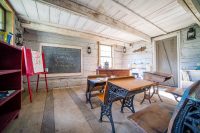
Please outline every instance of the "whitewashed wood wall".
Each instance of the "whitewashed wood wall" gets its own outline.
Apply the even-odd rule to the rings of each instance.
[[[196,39],[192,40],[187,40],[187,30],[188,32],[189,28],[182,29],[181,32],[181,51],[180,55],[181,59],[180,62],[181,60],[181,69],[185,70],[189,70],[196,69],[196,68],[199,63],[200,66],[200,27],[197,25],[195,25],[190,27],[194,27],[196,30]]]
[[[56,34],[42,32],[30,30],[25,30],[24,35],[24,39],[25,43],[24,45],[32,49],[33,50],[39,50],[40,48],[40,44],[43,43],[57,44],[66,45],[77,46],[82,47],[83,51],[83,75],[79,76],[62,77],[48,78],[49,86],[50,88],[54,88],[61,87],[59,88],[77,86],[81,86],[86,84],[86,78],[88,75],[92,75],[96,73],[97,64],[98,50],[97,42],[82,39],[78,38],[65,36]],[[114,54],[113,52],[114,60],[114,67],[117,68],[121,68],[122,64],[121,65],[122,55],[122,46],[113,46],[113,48]],[[36,84],[36,77],[35,77],[30,80],[32,81],[31,85],[35,88]],[[87,47],[90,46],[92,50],[92,53],[90,54],[87,53]],[[44,88],[45,86],[44,81],[42,81],[39,88]],[[24,80],[25,84],[24,85],[25,89],[27,87],[27,83],[25,78]]]
[[[87,75],[95,74],[95,72],[97,65],[97,46],[96,42],[78,38],[70,37],[54,34],[35,31],[30,30],[26,30],[24,33],[25,46],[32,48],[34,50],[39,50],[40,44],[43,43],[52,43],[66,45],[72,45],[81,46],[83,49],[83,75],[79,76],[66,77],[48,78],[50,88],[60,87],[64,87],[81,86],[86,84],[86,79]],[[139,65],[144,64],[149,64],[153,67],[153,48],[151,43],[143,42],[142,41],[133,44],[132,46],[126,44],[127,52],[122,54],[122,46],[113,46],[114,50],[113,56],[114,68],[128,68],[133,62]],[[187,32],[190,28],[187,28],[180,30],[181,35],[180,54],[180,61],[181,69],[195,69],[200,62],[200,27],[196,25],[193,26],[196,30],[196,39],[192,40],[187,40]],[[141,52],[133,53],[133,51],[138,49],[145,46],[146,46],[146,50]],[[92,49],[92,53],[88,55],[86,51],[89,44]],[[35,78],[31,78],[33,88],[36,86]],[[39,88],[44,88],[44,81],[42,81]],[[27,87],[26,79],[24,79],[24,87]]]
[[[143,65],[148,64],[152,65],[153,61],[153,51],[151,43],[146,42],[143,41],[135,43],[131,46],[129,45],[126,46],[127,52],[123,54],[122,63],[122,67],[124,68],[128,68],[132,64],[134,63],[138,65],[145,64]],[[143,51],[141,52],[132,52],[135,50],[139,49],[144,46],[147,48]]]
[[[197,25],[193,25],[192,27],[194,27],[196,31],[196,39],[192,40],[187,40],[187,31],[188,31],[190,27],[181,29],[180,32],[180,49],[181,47],[180,54],[180,65],[182,70],[191,70],[196,69],[197,65],[200,65],[200,27]],[[149,43],[143,42],[139,42],[131,46],[127,46],[127,53],[123,54],[122,62],[122,66],[123,68],[127,68],[130,64],[134,63],[139,64],[143,63],[144,64],[148,64],[148,62],[151,66],[153,63],[153,48],[151,44]],[[133,53],[133,51],[144,46],[148,47],[147,48],[145,51],[141,52]]]

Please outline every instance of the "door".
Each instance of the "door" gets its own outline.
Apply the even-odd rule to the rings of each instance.
[[[177,52],[177,37],[172,37],[162,40],[156,41],[156,68],[158,72],[168,73],[173,75],[172,79],[169,80],[162,84],[166,85],[173,86],[177,87],[178,85],[178,70],[177,63],[178,65]]]

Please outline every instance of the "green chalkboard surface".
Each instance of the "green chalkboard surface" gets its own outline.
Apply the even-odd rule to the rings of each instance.
[[[42,46],[42,51],[44,52],[45,58],[46,67],[48,68],[48,72],[49,74],[58,73],[81,73],[81,49],[77,48],[59,47],[46,46]]]

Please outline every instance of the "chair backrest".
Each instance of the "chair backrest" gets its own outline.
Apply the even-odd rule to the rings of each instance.
[[[180,102],[178,104],[174,112],[168,128],[168,133],[180,133],[184,132],[199,133],[200,131],[200,93],[200,80],[193,84],[187,89],[185,91]]]
[[[108,79],[105,86],[104,91],[104,104],[108,104],[108,99],[109,95],[108,94],[108,90],[110,89],[108,85],[109,82],[116,80],[130,79],[135,79],[134,76],[124,76],[126,77],[122,77],[108,78]]]

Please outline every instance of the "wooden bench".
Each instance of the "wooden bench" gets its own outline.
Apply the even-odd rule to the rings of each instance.
[[[167,131],[169,133],[181,133],[185,132],[192,133],[199,133],[200,131],[200,101],[200,81],[198,81],[193,84],[187,89],[185,91],[180,102],[179,102],[174,111],[174,106],[168,105],[164,103],[158,104],[153,104],[148,107],[137,112],[128,117],[131,121],[145,132],[150,133],[163,133]],[[173,111],[173,116],[172,114]]]
[[[171,93],[174,97],[177,102],[179,102],[179,98],[181,98],[184,92],[184,89],[182,88],[168,88],[164,91],[170,93]]]

